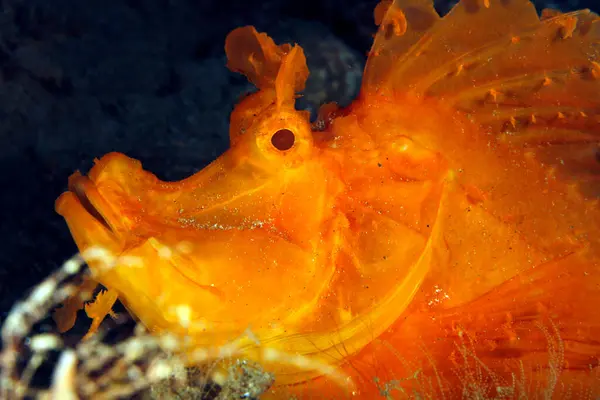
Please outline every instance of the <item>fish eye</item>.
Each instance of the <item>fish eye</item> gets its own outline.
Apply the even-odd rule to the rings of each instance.
[[[285,151],[291,149],[295,142],[295,135],[291,130],[287,129],[280,129],[273,134],[271,138],[271,142],[274,147],[280,151]]]

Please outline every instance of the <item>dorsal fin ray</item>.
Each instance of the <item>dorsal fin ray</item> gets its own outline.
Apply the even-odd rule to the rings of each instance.
[[[429,75],[437,70],[450,67],[450,63],[473,51],[526,28],[538,22],[536,10],[528,0],[462,0],[441,20],[435,11],[431,0],[395,0],[391,2],[384,0],[381,4],[387,5],[384,16],[375,15],[379,28],[366,69],[363,90],[369,91],[376,82],[385,88],[394,88],[415,89],[422,80],[430,80]],[[390,71],[386,74],[381,74],[377,67],[381,64],[387,64]],[[393,28],[398,24],[406,24],[405,31]]]
[[[474,122],[481,125],[482,132],[496,136],[499,140],[530,148],[537,157],[583,186],[590,184],[592,196],[600,195],[600,174],[597,167],[600,153],[600,19],[588,9],[564,14],[546,9],[540,18],[530,0],[461,0],[444,18],[436,19],[430,0],[384,0],[385,13],[376,17],[380,25],[366,68],[362,92],[364,98],[377,93],[390,96],[405,95],[439,99],[440,104],[462,111]],[[574,151],[585,159],[573,160]]]
[[[369,55],[362,84],[362,92],[385,90],[391,87],[391,81],[395,79],[399,67],[404,64],[419,47],[418,43],[424,40],[424,36],[439,22],[440,18],[434,8],[432,0],[382,0],[376,8],[374,13],[375,21],[379,28]]]

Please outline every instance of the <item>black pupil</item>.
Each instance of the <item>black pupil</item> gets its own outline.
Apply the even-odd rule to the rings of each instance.
[[[295,136],[293,132],[287,129],[281,129],[274,133],[271,139],[272,144],[277,150],[284,151],[290,149],[294,144],[295,140]]]

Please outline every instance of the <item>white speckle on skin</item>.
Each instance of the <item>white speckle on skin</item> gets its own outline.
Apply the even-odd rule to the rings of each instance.
[[[187,241],[183,241],[179,243],[178,243],[176,247],[177,250],[185,254],[188,254],[192,252],[193,244]]]
[[[443,289],[436,285],[434,287],[434,298],[428,302],[428,305],[431,306],[436,305],[441,303],[445,300],[450,298],[450,297]]]
[[[82,253],[82,256],[90,260],[95,260],[104,261],[111,264],[115,257],[112,254],[112,253],[101,247],[90,247]]]
[[[119,258],[120,263],[121,263],[126,266],[134,268],[140,268],[144,267],[144,263],[142,259],[140,257],[127,255]]]
[[[269,361],[273,361],[278,359],[279,357],[279,352],[276,350],[272,348],[265,348],[263,351],[262,355],[265,360]]]
[[[170,259],[172,256],[172,251],[169,247],[165,246],[163,246],[158,250],[158,254],[161,259]]]
[[[179,322],[184,328],[188,328],[190,324],[191,320],[192,312],[191,308],[187,305],[182,304],[175,307],[175,313],[177,316]]]

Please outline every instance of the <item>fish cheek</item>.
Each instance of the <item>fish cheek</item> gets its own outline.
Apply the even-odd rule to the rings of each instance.
[[[196,236],[167,235],[160,240],[152,238],[130,254],[143,260],[143,268],[137,271],[121,268],[104,283],[126,293],[126,305],[145,325],[175,332],[186,331],[189,335],[197,331],[219,333],[220,340],[233,340],[250,326],[259,337],[273,335],[273,324],[292,330],[295,322],[310,312],[329,277],[317,265],[311,254],[288,242],[269,233],[256,230],[214,230],[198,231]],[[185,309],[187,326],[178,320],[180,311]],[[199,333],[195,339],[200,343],[204,340]],[[206,346],[223,343],[201,343]]]
[[[193,334],[196,330],[201,331],[205,326],[203,315],[203,309],[210,309],[216,312],[222,307],[222,296],[209,285],[200,284],[181,273],[180,269],[189,267],[190,259],[182,254],[183,246],[171,246],[160,240],[152,237],[137,246],[129,249],[118,257],[110,268],[104,268],[97,278],[107,288],[116,290],[119,294],[119,298],[128,310],[148,328],[153,331],[166,330],[173,333],[182,333]]]

